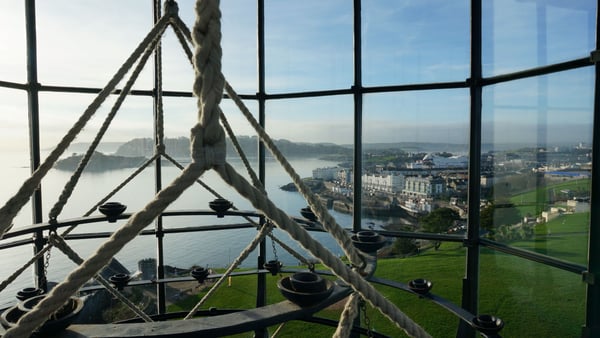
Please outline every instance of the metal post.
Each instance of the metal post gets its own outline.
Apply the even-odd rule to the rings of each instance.
[[[153,99],[154,103],[153,107],[154,117],[154,134],[155,148],[163,146],[163,134],[158,132],[164,127],[158,123],[162,123],[162,119],[158,120],[158,115],[162,113],[159,109],[162,105],[162,73],[161,69],[162,57],[161,43],[159,42],[156,46],[154,54],[154,82]],[[160,215],[155,222],[155,226],[157,246],[157,257],[156,276],[159,280],[164,278],[164,256],[163,239],[164,235],[163,228],[163,219]],[[157,313],[162,314],[166,312],[166,289],[164,283],[157,283]],[[155,191],[158,193],[162,188],[162,178],[161,157],[158,157],[155,162]],[[153,19],[154,25],[161,18],[161,0],[153,0]]]
[[[257,51],[258,83],[258,91],[257,95],[259,111],[258,116],[259,123],[264,129],[266,122],[265,105],[266,101],[265,82],[265,7],[264,0],[257,0]],[[257,290],[256,307],[261,307],[267,304],[266,274],[257,274]],[[260,182],[265,185],[266,174],[265,169],[265,148],[263,143],[259,141],[258,148],[258,174]],[[257,260],[258,269],[262,269],[266,261],[266,242],[264,238],[259,245],[259,254]],[[268,332],[266,328],[257,328],[254,333],[254,337],[269,337]],[[259,223],[264,224],[265,220],[262,216]]]
[[[362,0],[353,0],[353,34],[354,46],[353,53],[354,67],[353,71],[354,75],[354,83],[352,88],[354,107],[354,136],[353,191],[353,220],[352,229],[356,232],[360,231],[362,227],[362,112],[363,105],[362,102],[362,55],[361,4]],[[361,319],[359,314],[354,320],[353,326],[357,327],[361,327]],[[359,337],[359,334],[353,332],[349,335],[353,338]]]
[[[468,221],[467,236],[465,243],[467,247],[466,260],[466,274],[463,280],[462,297],[462,307],[472,313],[477,314],[478,308],[479,284],[479,246],[480,212],[479,208],[480,200],[481,150],[481,123],[482,101],[482,87],[481,83],[482,75],[481,55],[482,51],[482,32],[481,27],[482,7],[481,0],[471,0],[471,62],[470,95],[470,134],[468,196]],[[460,321],[456,337],[475,337],[475,332],[468,323]]]
[[[32,174],[39,167],[40,163],[39,113],[39,86],[37,74],[37,46],[36,27],[35,0],[25,0],[27,58],[27,82],[28,103],[29,125],[30,147],[30,166]],[[32,213],[33,223],[39,223],[43,222],[42,209],[42,196],[41,187],[37,187],[32,197]],[[39,258],[35,264],[36,286],[47,291],[47,285],[44,268],[44,258]],[[43,249],[45,242],[42,231],[37,231],[34,235],[34,254]]]
[[[362,55],[361,12],[361,0],[354,0],[353,19],[354,48],[353,52],[354,66],[354,83],[353,88],[354,110],[354,148],[353,203],[353,231],[361,231],[362,207],[362,115],[363,114],[362,107]]]

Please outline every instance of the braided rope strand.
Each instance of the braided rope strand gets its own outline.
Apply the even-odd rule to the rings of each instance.
[[[345,338],[350,336],[351,331],[354,324],[354,320],[359,313],[360,308],[359,307],[360,297],[357,293],[352,293],[349,297],[345,305],[344,309],[342,313],[336,330],[332,336],[332,338]]]
[[[207,145],[216,145],[225,140],[224,133],[219,123],[220,109],[218,105],[221,101],[225,81],[221,71],[221,64],[222,52],[220,44],[221,40],[221,26],[220,21],[221,15],[218,1],[201,0],[196,3],[196,19],[192,33],[193,40],[195,47],[193,58],[196,77],[193,86],[193,93],[197,96],[198,114],[198,124],[195,128],[204,128],[201,143]],[[192,139],[192,150],[195,146]]]

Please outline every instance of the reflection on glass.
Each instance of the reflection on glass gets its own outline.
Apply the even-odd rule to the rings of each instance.
[[[352,83],[353,42],[352,31],[352,2],[338,0],[330,1],[309,0],[307,1],[266,1],[265,6],[265,24],[266,91],[271,92],[282,92],[339,88],[349,88]]]
[[[365,1],[362,5],[363,82],[371,86],[434,82],[461,81],[469,77],[469,51],[470,37],[469,19],[470,15],[469,2],[464,0],[443,2],[429,1],[398,2],[394,1]]]
[[[389,230],[422,231],[437,233],[463,233],[466,219],[468,149],[468,93],[463,90],[448,90],[444,91],[410,92],[367,95],[364,100],[363,117],[363,164],[362,181],[363,185],[362,212],[365,224]]]
[[[487,232],[485,236],[494,240],[525,248],[558,258],[584,264],[586,260],[587,234],[589,217],[592,123],[592,91],[589,85],[592,78],[592,69],[580,69],[537,78],[512,82],[485,88],[483,139],[484,147],[483,166],[481,226]]]
[[[489,76],[566,61],[571,59],[588,57],[591,50],[595,50],[596,1],[591,0],[559,2],[535,1],[501,0],[503,1],[483,1],[483,76]]]
[[[501,318],[506,324],[500,334],[505,337],[534,335],[549,337],[575,337],[581,335],[581,325],[584,321],[585,293],[585,284],[581,282],[581,276],[512,256],[486,250],[481,250],[481,270],[480,313],[493,315]]]

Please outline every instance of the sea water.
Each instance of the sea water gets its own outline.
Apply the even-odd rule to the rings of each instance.
[[[206,267],[227,267],[251,241],[257,233],[254,228],[186,233],[168,234],[164,236],[164,252],[165,264],[182,268],[187,268],[194,265]],[[121,169],[94,173],[84,172],[58,219],[59,221],[82,216],[126,178],[132,174],[136,169]],[[300,209],[308,205],[300,193],[284,191],[279,188],[292,181],[277,162],[271,159],[266,161],[266,190],[271,201],[289,215],[300,217]],[[127,212],[134,212],[141,209],[155,196],[155,167],[149,166],[109,200],[127,204]],[[138,236],[114,256],[132,273],[138,270],[138,261],[145,258],[155,258],[157,254],[156,238],[152,236]],[[11,164],[3,168],[2,204],[15,193],[22,182],[29,174],[28,157],[21,154],[15,156]],[[52,169],[43,180],[42,189],[44,220],[48,219],[48,212],[57,200],[65,184],[71,178],[71,172]],[[168,207],[166,211],[208,209],[208,203],[216,197],[199,184],[195,184],[184,192],[179,198]],[[235,224],[248,222],[241,217],[189,216],[163,217],[164,229],[217,224]],[[32,257],[33,250],[31,244],[0,251],[0,257],[3,267],[0,271],[0,280],[4,280],[14,271]],[[200,179],[225,198],[233,202],[238,209],[254,211],[251,203],[242,197],[213,171],[207,171]],[[62,253],[55,247],[50,252],[47,270],[48,280],[59,282],[77,266]],[[314,168],[336,166],[335,162],[303,158],[291,159],[291,163],[300,177],[310,177]],[[0,305],[12,300],[17,291],[24,287],[31,286],[33,270],[30,268],[0,294]],[[90,256],[106,239],[69,240],[69,245],[84,259]],[[124,224],[125,220],[112,223],[104,222],[80,225],[73,233],[112,232]],[[277,258],[287,265],[298,265],[299,261],[276,244],[273,250],[271,240],[267,238],[267,260]],[[342,249],[328,233],[311,232],[314,238],[336,255],[342,255]],[[166,187],[182,171],[176,167],[167,165],[161,168],[162,187]],[[14,220],[14,229],[31,224],[31,208],[28,203]],[[311,258],[287,233],[275,228],[273,234],[306,257]],[[342,227],[351,228],[352,216],[329,210]],[[249,177],[240,160],[228,161],[242,176]],[[245,267],[256,267],[257,249],[240,266]],[[363,219],[364,224],[378,221]],[[145,229],[154,229],[153,222]],[[100,214],[95,210],[93,215]]]

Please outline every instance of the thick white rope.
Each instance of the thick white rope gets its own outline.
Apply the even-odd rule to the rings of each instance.
[[[279,209],[258,190],[251,185],[228,164],[215,167],[215,169],[223,179],[249,201],[253,204],[256,209],[261,211],[281,229],[285,231],[308,251],[330,269],[336,275],[356,291],[374,307],[409,335],[415,337],[431,337],[420,326],[407,316],[396,306],[384,297],[358,273],[351,269],[343,262],[320,243],[314,240],[306,230],[288,217],[286,213]]]
[[[292,168],[250,112],[230,85],[226,81],[225,86],[225,90],[258,133],[260,138],[271,152],[277,159],[292,178],[299,191],[309,203],[311,208],[322,222],[325,229],[329,231],[338,242],[347,255],[355,265],[360,266],[364,265],[364,261],[361,254],[354,248],[348,235],[335,221],[312,194]],[[374,297],[374,301],[364,295],[366,294],[361,293],[370,303],[397,325],[411,335],[418,337],[428,337],[429,335],[419,326],[408,317],[402,313],[402,311],[379,294],[369,283],[365,282],[361,276],[356,274],[362,285]],[[256,195],[251,197],[241,193],[236,185],[223,176],[224,172],[229,172],[225,166],[217,170],[226,181],[248,199],[254,203],[258,197]],[[186,30],[186,26],[175,18],[176,34],[179,29],[189,40],[189,34]],[[186,46],[177,33],[182,46],[187,50]],[[308,250],[316,257],[321,258],[319,254]],[[298,241],[306,248],[305,243],[293,237]],[[312,238],[308,235],[306,239],[313,242]],[[296,229],[301,227],[297,224],[295,224]],[[349,281],[338,275],[338,276],[347,282]],[[257,209],[264,210],[254,205]],[[270,213],[264,213],[269,217]],[[329,250],[323,249],[329,254]],[[350,283],[354,288],[355,284]],[[280,223],[276,222],[280,228]],[[345,269],[345,264],[341,264]],[[332,269],[336,274],[336,270]],[[330,266],[324,262],[325,265]]]
[[[130,76],[106,118],[97,133],[93,141],[88,148],[83,158],[65,186],[58,200],[49,213],[50,220],[55,220],[61,212],[71,195],[78,182],[80,177],[95,151],[121,106],[144,67],[148,59],[159,42],[158,37],[150,44],[140,59]],[[164,32],[164,28],[160,33],[159,38]]]
[[[16,194],[10,199],[5,204],[0,210],[0,240],[6,231],[10,227],[15,216],[28,201],[30,197],[39,186],[43,178],[91,118],[103,102],[110,94],[150,43],[156,38],[169,22],[169,17],[162,17],[117,72],[88,107],[77,121],[40,166],[23,184]]]
[[[221,121],[236,150],[240,156],[250,176],[255,187],[266,193],[262,184],[254,171],[250,165],[235,136],[223,112],[221,115]],[[192,62],[192,53],[186,41],[186,37],[191,42],[191,34],[187,27],[179,17],[174,18],[172,26],[177,36],[179,41],[185,52]],[[311,262],[275,237],[276,236],[268,235],[287,251],[300,261],[309,266],[312,266]],[[225,85],[227,90],[234,94],[236,94],[226,81]],[[237,103],[238,107],[243,110],[248,110],[242,103]],[[254,223],[253,221],[248,219],[250,222]]]
[[[351,331],[354,324],[355,319],[359,313],[360,307],[359,309],[360,297],[357,293],[352,293],[349,297],[345,305],[344,309],[342,313],[336,330],[332,336],[334,338],[346,338],[350,336]]]
[[[220,44],[221,40],[221,26],[220,21],[221,15],[217,1],[201,1],[196,2],[196,19],[192,35],[195,47],[193,60],[196,77],[193,86],[193,91],[198,99],[199,122],[192,130],[192,159],[205,158],[212,164],[223,164],[225,160],[225,137],[224,132],[219,122],[221,111],[218,105],[223,95],[224,78],[221,72],[221,64],[222,52]]]
[[[272,229],[272,223],[266,222],[255,237],[240,254],[231,264],[225,272],[202,298],[186,316],[183,320],[191,319],[197,312],[200,308],[220,286],[243,261],[253,252],[256,247],[265,237]]]
[[[131,310],[142,319],[147,322],[153,322],[153,320],[145,313],[140,309],[132,302],[113,287],[111,283],[109,282],[99,274],[97,274],[93,277],[110,292],[114,296],[123,303]],[[60,250],[70,259],[75,263],[79,265],[84,261],[64,240],[64,239],[56,235],[52,235],[48,238],[52,244]]]

